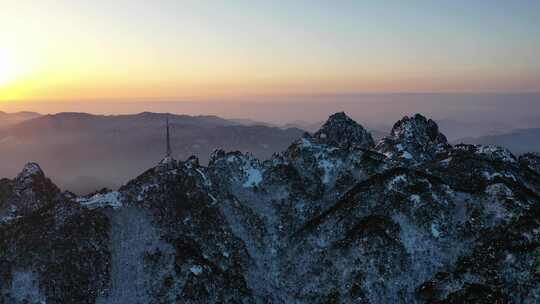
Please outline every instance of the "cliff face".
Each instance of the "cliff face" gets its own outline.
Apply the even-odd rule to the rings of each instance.
[[[342,112],[331,116],[317,133],[305,135],[266,162],[238,152],[214,151],[206,168],[194,156],[184,161],[166,159],[115,192],[102,192],[84,198],[61,192],[45,176],[37,164],[29,164],[16,180],[0,180],[0,303],[350,303],[534,303],[540,301],[540,156],[528,154],[518,159],[504,149],[487,146],[450,146],[434,122],[419,115],[404,118],[395,125],[390,135],[375,145],[370,134]]]

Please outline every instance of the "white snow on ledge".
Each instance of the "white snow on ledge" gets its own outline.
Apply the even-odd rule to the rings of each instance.
[[[202,266],[198,265],[195,265],[191,267],[190,270],[194,275],[200,275],[203,271],[203,270]]]
[[[330,161],[326,159],[322,159],[318,161],[318,167],[322,169],[323,169],[324,173],[322,180],[323,184],[329,184],[331,181],[332,177],[332,173],[336,170],[335,165],[335,164]]]
[[[7,216],[0,217],[0,224],[8,223],[9,222],[16,219],[20,218],[22,216],[5,215]]]
[[[511,163],[516,163],[517,161],[510,151],[507,149],[500,147],[492,145],[476,145],[477,151],[476,153],[488,156],[488,157],[497,158],[503,161]]]
[[[408,182],[407,181],[407,176],[403,174],[402,174],[395,176],[393,179],[388,182],[387,187],[388,190],[395,190],[399,184]]]
[[[412,160],[413,158],[412,154],[411,154],[407,151],[403,151],[401,155],[401,157],[405,159]]]
[[[243,187],[247,188],[251,187],[255,187],[259,185],[262,181],[263,179],[262,172],[258,169],[250,165],[246,165],[243,169],[245,173],[246,177],[246,181],[244,182]]]
[[[112,191],[114,192],[110,192],[103,194],[96,194],[91,197],[87,198],[76,198],[76,202],[89,209],[94,209],[108,206],[116,209],[122,207],[122,204],[120,200],[120,193],[116,191]]]

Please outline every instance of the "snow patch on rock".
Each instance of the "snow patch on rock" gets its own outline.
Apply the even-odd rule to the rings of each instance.
[[[115,209],[122,207],[121,196],[118,191],[115,191],[102,194],[96,194],[88,198],[82,197],[76,199],[76,202],[89,209],[93,209],[107,207],[111,207]]]
[[[439,230],[439,228],[437,224],[436,223],[432,223],[430,227],[432,236],[436,238],[440,237],[441,233]]]
[[[202,274],[203,270],[203,267],[199,265],[195,265],[190,268],[191,273],[195,274],[193,275],[198,275]]]
[[[395,190],[397,186],[401,183],[403,183],[407,182],[407,178],[406,175],[402,174],[395,176],[393,179],[388,182],[387,189],[390,190]]]
[[[318,164],[319,168],[323,169],[324,173],[323,177],[322,178],[322,182],[325,184],[329,184],[331,180],[331,174],[335,167],[334,164],[329,161],[325,159],[321,159],[323,160],[319,160]]]
[[[259,185],[262,181],[263,179],[262,171],[250,165],[246,165],[243,169],[246,176],[246,179],[244,183],[243,182],[243,187],[247,188],[251,187],[255,187]]]
[[[490,145],[478,145],[476,146],[477,150],[476,153],[482,155],[487,156],[493,159],[500,160],[506,162],[512,163],[516,163],[517,161],[513,154],[508,150],[504,148],[496,146]]]

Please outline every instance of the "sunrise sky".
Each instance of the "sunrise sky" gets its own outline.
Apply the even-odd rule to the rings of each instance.
[[[257,95],[278,95],[383,92],[523,92],[540,91],[540,1],[533,0],[384,1],[259,1],[253,0],[201,1],[159,1],[125,0],[105,1],[1,0],[0,7],[0,102],[5,104],[24,101],[185,100],[243,97]]]

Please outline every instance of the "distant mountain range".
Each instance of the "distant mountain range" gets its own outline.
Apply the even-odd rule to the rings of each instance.
[[[17,124],[11,124],[0,128],[0,149],[2,157],[0,164],[0,176],[14,176],[21,165],[30,160],[39,162],[62,187],[80,193],[93,191],[102,187],[114,187],[123,183],[129,178],[139,174],[162,158],[165,152],[165,123],[167,114],[162,114],[146,112],[134,115],[121,115],[107,116],[82,113],[63,113],[39,116]],[[219,148],[249,152],[260,158],[268,158],[275,152],[282,150],[292,141],[301,136],[304,131],[291,128],[285,129],[260,125],[245,126],[239,123],[214,116],[169,115],[172,135],[172,146],[175,157],[185,158],[191,155],[199,155],[203,164],[208,161],[207,156],[215,149]]]
[[[0,176],[14,176],[22,165],[30,160],[39,162],[63,189],[69,189],[78,193],[87,193],[104,187],[115,188],[131,177],[139,174],[162,157],[165,149],[165,124],[166,114],[145,112],[132,115],[95,115],[84,113],[61,113],[47,116],[32,112],[7,113],[0,112],[0,153],[2,157],[0,164]],[[292,141],[300,137],[304,131],[315,132],[322,126],[324,122],[295,121],[281,125],[242,118],[238,119],[226,119],[215,116],[170,115],[174,157],[185,158],[191,155],[199,156],[202,163],[206,163],[210,154],[214,149],[235,150],[253,153],[256,158],[266,159],[274,153],[282,150]],[[513,127],[502,124],[464,123],[446,118],[437,122],[452,143],[490,144],[506,147],[516,154],[532,151],[540,151],[540,128],[519,130],[504,134],[505,130],[511,130]],[[386,136],[391,126],[381,125],[367,126],[376,142]]]
[[[512,132],[503,134],[477,137],[468,137],[455,141],[457,143],[461,143],[460,142],[472,144],[493,145],[502,146],[507,148],[516,154],[521,154],[529,152],[540,152],[540,128],[532,128],[528,129],[521,129],[513,131]]]
[[[0,111],[0,128],[12,125],[31,119],[41,116],[41,114],[33,112],[23,112],[11,113],[7,113]]]
[[[458,119],[441,119],[436,121],[440,129],[443,130],[448,139],[452,141],[466,137],[476,137],[501,134],[508,132],[516,128],[514,125],[490,121],[482,121],[474,122]]]

